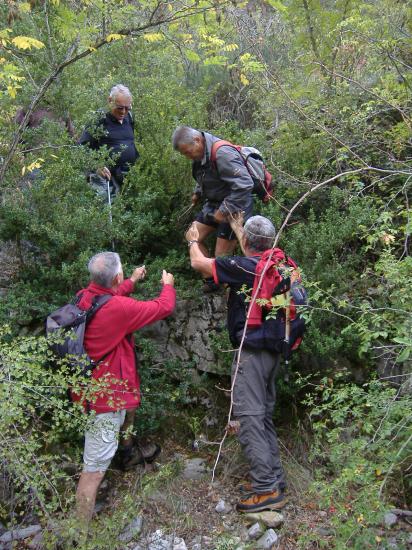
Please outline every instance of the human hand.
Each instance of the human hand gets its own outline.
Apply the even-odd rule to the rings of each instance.
[[[133,282],[133,283],[137,283],[136,282],[144,279],[146,275],[146,269],[144,264],[143,266],[135,268],[130,278]]]
[[[193,193],[191,199],[191,203],[194,207],[199,201],[200,199],[200,197],[197,193]]]
[[[229,222],[232,227],[234,226],[238,226],[242,227],[244,223],[244,212],[242,211],[238,211],[240,212],[236,212],[230,215]]]
[[[193,222],[192,224],[186,233],[186,240],[189,241],[195,241],[199,240],[199,233],[196,222]]]
[[[111,179],[111,174],[110,170],[106,167],[101,168],[103,169],[97,169],[97,174],[103,178],[109,180]]]
[[[173,286],[174,286],[174,278],[173,274],[166,272],[166,270],[163,270],[162,275],[161,281],[164,285],[167,284]]]

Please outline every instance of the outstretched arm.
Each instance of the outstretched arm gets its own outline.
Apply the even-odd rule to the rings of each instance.
[[[191,267],[195,270],[199,272],[206,277],[213,277],[213,269],[214,259],[206,257],[203,253],[199,246],[199,233],[195,223],[194,222],[189,229],[186,235],[188,243],[191,263]]]

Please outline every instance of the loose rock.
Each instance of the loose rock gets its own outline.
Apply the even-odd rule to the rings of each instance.
[[[222,498],[218,503],[215,508],[215,511],[218,513],[225,514],[229,513],[232,509],[231,505],[228,503],[226,503]]]
[[[182,478],[190,480],[199,480],[203,478],[207,472],[207,468],[205,460],[201,458],[194,458],[185,460],[184,465],[184,469],[182,473]]]
[[[258,521],[263,523],[267,527],[271,528],[275,528],[281,525],[284,521],[284,516],[278,512],[270,511],[263,511],[265,512],[249,513],[244,515],[245,519],[249,522],[254,522]]]
[[[5,532],[0,538],[0,543],[7,543],[16,540],[22,540],[32,536],[36,534],[41,531],[41,525],[33,525],[25,528],[17,529],[10,531]]]
[[[391,512],[386,512],[384,516],[384,522],[386,527],[389,528],[393,527],[396,523],[397,523],[398,519],[397,515]]]
[[[124,530],[119,536],[119,540],[122,542],[128,543],[139,535],[142,529],[143,519],[141,516],[137,516]]]
[[[248,538],[249,540],[253,540],[257,539],[262,536],[263,532],[263,530],[259,522],[257,522],[251,526],[248,531]]]
[[[277,542],[279,537],[273,529],[268,529],[261,538],[257,540],[256,545],[257,543],[257,548],[260,548],[266,550],[270,550],[273,545]]]

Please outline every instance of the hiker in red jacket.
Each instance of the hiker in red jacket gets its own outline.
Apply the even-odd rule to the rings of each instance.
[[[237,504],[237,510],[241,512],[252,512],[282,508],[286,504],[284,471],[281,464],[277,437],[272,418],[276,399],[275,380],[279,370],[281,354],[285,340],[285,322],[280,318],[267,316],[259,301],[255,302],[247,319],[249,302],[243,289],[252,289],[257,299],[267,299],[271,297],[279,276],[278,267],[293,270],[298,266],[278,248],[272,248],[276,235],[275,228],[270,220],[261,216],[252,216],[245,222],[242,242],[245,256],[236,256],[209,258],[205,256],[199,243],[199,231],[194,223],[187,233],[192,268],[199,272],[205,277],[213,277],[216,284],[227,284],[230,289],[228,300],[228,330],[232,345],[236,350],[242,344],[241,350],[236,352],[232,368],[232,384],[233,414],[239,423],[239,440],[243,451],[249,463],[250,482],[243,484],[240,491],[244,494]],[[297,318],[292,324],[291,345],[295,344],[302,331],[302,325]]]
[[[128,297],[133,292],[136,282],[143,279],[146,273],[144,266],[135,269],[131,277],[124,280],[122,266],[119,255],[113,252],[102,252],[91,258],[88,265],[91,281],[87,288],[79,292],[80,297],[79,308],[86,310],[90,308],[96,296],[107,295],[113,296],[97,312],[87,325],[84,342],[85,348],[91,359],[99,364],[92,370],[92,378],[106,383],[98,389],[92,400],[83,406],[94,413],[85,432],[84,465],[76,493],[78,517],[88,522],[92,515],[98,488],[117,449],[119,432],[126,432],[125,437],[121,435],[120,460],[124,470],[140,461],[153,459],[160,449],[156,447],[145,452],[143,448],[135,447],[129,429],[133,427],[134,414],[140,403],[140,382],[136,364],[133,332],[147,325],[170,315],[175,308],[175,292],[173,275],[163,270],[162,279],[163,287],[160,294],[155,300],[141,301]],[[73,394],[73,400],[82,401],[82,396]]]

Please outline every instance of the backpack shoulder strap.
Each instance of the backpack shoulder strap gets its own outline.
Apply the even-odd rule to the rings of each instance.
[[[230,142],[226,140],[218,140],[212,144],[210,159],[210,160],[213,165],[216,165],[216,160],[217,152],[220,147],[225,146],[231,147],[240,152],[241,147]]]
[[[108,294],[107,295],[103,295],[97,296],[93,299],[92,307],[87,310],[86,318],[86,322],[90,322],[90,321],[100,308],[112,298],[112,295]]]

